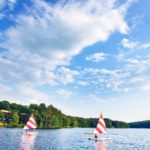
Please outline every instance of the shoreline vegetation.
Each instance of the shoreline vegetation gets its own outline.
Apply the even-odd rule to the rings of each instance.
[[[43,103],[39,104],[31,104],[28,106],[23,105],[14,103],[11,103],[5,100],[1,101],[0,102],[0,127],[19,128],[23,128],[27,121],[31,113],[33,113],[37,124],[37,128],[44,129],[48,129],[67,128],[72,128],[79,127],[86,128],[91,127],[95,128],[97,124],[98,120],[98,118],[89,118],[77,117],[66,115],[52,105],[47,106]],[[121,121],[115,121],[108,118],[104,118],[106,125],[107,128],[150,128],[150,120],[129,123]]]

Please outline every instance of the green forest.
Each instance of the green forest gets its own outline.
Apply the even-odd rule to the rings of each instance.
[[[31,114],[34,114],[38,129],[39,128],[61,128],[88,127],[96,127],[98,120],[98,118],[85,118],[72,116],[66,115],[52,105],[47,106],[43,103],[39,104],[31,104],[28,106],[23,105],[14,103],[11,103],[5,100],[4,101],[0,101],[0,126],[11,127],[23,127],[26,123]],[[133,125],[131,124],[129,125],[128,123],[120,121],[114,121],[110,119],[106,118],[105,117],[105,121],[107,128],[124,128],[133,127]],[[8,112],[3,112],[6,111]]]
[[[150,120],[145,120],[147,121],[142,121],[129,123],[129,127],[132,128],[150,128]]]

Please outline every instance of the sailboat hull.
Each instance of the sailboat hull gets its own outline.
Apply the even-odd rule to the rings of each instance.
[[[100,138],[96,140],[97,139],[91,138],[89,138],[89,140],[100,141],[111,141],[113,139],[109,137],[103,137],[105,138]]]

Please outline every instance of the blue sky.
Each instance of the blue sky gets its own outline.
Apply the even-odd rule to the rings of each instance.
[[[150,105],[150,23],[150,1],[146,0],[111,0],[107,1],[103,0],[86,0],[88,1],[72,0],[68,1],[62,0],[58,1],[42,0],[29,0],[25,2],[20,0],[0,0],[0,99],[23,104],[38,103],[45,102],[47,105],[52,104],[60,109],[66,114],[84,117],[98,117],[100,112],[106,117],[116,120],[131,121],[145,120],[150,119],[150,113],[149,109]]]

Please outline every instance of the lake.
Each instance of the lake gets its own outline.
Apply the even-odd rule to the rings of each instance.
[[[88,128],[80,128],[58,129],[36,129],[36,133],[32,135],[24,134],[23,135],[22,129],[0,128],[0,150],[150,150],[150,129],[108,129],[108,134],[102,135],[100,136],[103,137],[111,137],[113,141],[104,141],[100,142],[100,141],[96,142],[91,140],[88,140],[88,138],[93,138],[93,136],[91,135],[83,134],[86,132],[93,132],[94,129]]]

